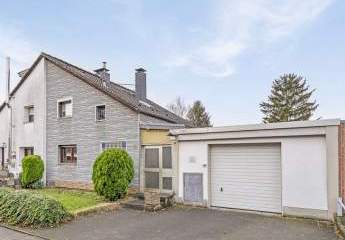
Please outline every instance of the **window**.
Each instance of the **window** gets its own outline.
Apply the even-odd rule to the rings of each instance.
[[[59,118],[70,117],[72,116],[72,101],[70,98],[69,100],[59,101],[58,104],[58,116]]]
[[[24,157],[29,155],[33,155],[34,153],[34,148],[32,147],[24,147],[23,151],[24,149]]]
[[[77,161],[77,146],[75,145],[60,145],[59,148],[59,159],[60,163],[76,163]]]
[[[127,142],[125,141],[120,141],[116,142],[103,142],[101,145],[102,151],[110,148],[118,148],[126,150],[127,148]]]
[[[162,148],[163,164],[163,168],[166,169],[171,169],[172,167],[172,150],[170,146],[168,147],[164,147]]]
[[[145,172],[145,187],[148,188],[154,188],[158,189],[159,187],[159,172]]]
[[[96,106],[96,120],[99,121],[104,120],[105,118],[105,105],[98,105],[100,106]]]
[[[29,123],[34,122],[34,106],[27,106],[24,108],[25,112],[25,117],[24,121],[25,123]]]
[[[159,168],[159,148],[146,148],[145,151],[145,168]]]
[[[163,177],[163,189],[166,190],[172,190],[172,177]]]

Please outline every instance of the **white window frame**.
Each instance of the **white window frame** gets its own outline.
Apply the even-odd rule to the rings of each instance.
[[[57,102],[57,118],[60,119],[71,118],[73,115],[73,98],[71,97],[66,97],[64,98],[58,99]],[[65,102],[67,101],[71,101],[71,114],[70,116],[60,117],[59,106],[60,103]]]
[[[95,106],[95,121],[97,122],[101,122],[105,120],[106,120],[106,114],[107,116],[106,111],[106,104],[99,104]],[[105,109],[104,112],[105,110],[104,117],[105,115],[104,119],[97,119],[97,107],[102,107],[100,106],[104,106]]]
[[[58,145],[58,165],[67,165],[76,166],[78,163],[78,149],[77,144],[61,144],[63,145]],[[72,162],[62,162],[61,159],[62,157],[61,152],[62,148],[67,148],[70,147],[75,147],[76,151],[76,160]]]
[[[35,119],[35,109],[34,105],[26,105],[28,106],[24,106],[24,122],[25,124],[30,123],[34,123]],[[34,118],[33,121],[29,121],[30,111],[29,109],[33,109],[33,114]]]
[[[102,148],[102,145],[105,144],[114,144],[119,143],[126,142],[126,148],[122,148],[122,145],[120,149],[126,150],[127,152],[128,146],[128,142],[127,140],[119,139],[121,140],[111,141],[102,141],[100,144],[100,152],[103,152],[105,149]]]

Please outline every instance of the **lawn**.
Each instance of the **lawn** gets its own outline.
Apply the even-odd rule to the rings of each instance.
[[[46,189],[34,190],[37,192],[44,195],[49,196],[53,198],[62,203],[62,204],[69,212],[73,212],[77,210],[94,206],[105,201],[102,197],[99,196],[94,192],[78,190],[74,190],[54,188],[44,188]]]

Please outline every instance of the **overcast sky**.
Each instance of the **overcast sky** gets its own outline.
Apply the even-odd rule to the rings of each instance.
[[[180,95],[188,104],[200,98],[212,116],[215,125],[243,124],[261,122],[262,116],[257,105],[269,95],[272,80],[284,73],[293,72],[305,76],[312,88],[317,88],[314,96],[320,106],[314,118],[345,118],[345,0],[228,0],[150,1],[122,0],[94,1],[88,0],[60,1],[3,1],[0,11],[0,99],[4,99],[5,91],[5,56],[12,57],[12,86],[18,81],[15,73],[29,66],[39,54],[43,51],[90,70],[100,67],[102,61],[107,61],[111,72],[112,81],[123,83],[134,83],[134,69],[140,65],[148,70],[148,97],[164,106]]]

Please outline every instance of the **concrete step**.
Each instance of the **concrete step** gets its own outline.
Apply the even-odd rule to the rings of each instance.
[[[139,199],[144,200],[144,193],[140,192],[139,192],[135,194],[135,197]]]
[[[144,200],[142,199],[131,199],[133,200],[129,200],[125,202],[121,203],[122,207],[136,210],[144,210]]]

